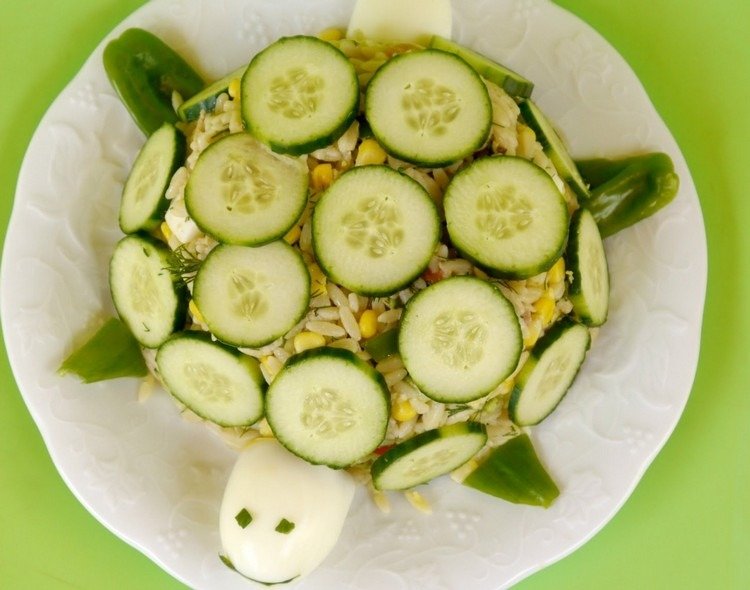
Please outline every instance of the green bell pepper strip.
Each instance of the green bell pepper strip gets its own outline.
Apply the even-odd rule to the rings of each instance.
[[[584,180],[590,185],[590,198],[582,204],[592,212],[603,237],[608,237],[652,215],[672,201],[678,192],[679,180],[670,157],[663,153],[651,153],[617,160],[595,159],[575,162]]]
[[[495,448],[461,483],[470,487],[512,503],[536,506],[549,507],[559,495],[559,489],[539,461],[530,439],[527,434],[522,434]]]
[[[62,375],[70,373],[77,375],[84,383],[90,383],[123,377],[138,377],[145,376],[148,371],[139,345],[126,326],[117,318],[110,318],[89,340],[76,350],[63,362],[57,372]]]
[[[365,342],[363,347],[373,358],[377,363],[392,355],[398,353],[398,329],[394,328],[380,334],[369,339]]]
[[[172,49],[153,34],[138,28],[132,28],[125,31],[119,38],[112,41],[106,46],[103,56],[104,68],[111,83],[139,127],[146,135],[150,135],[166,122],[175,123],[179,120],[172,106],[172,94],[175,90],[183,97],[188,98],[198,93],[205,85],[201,77]]]

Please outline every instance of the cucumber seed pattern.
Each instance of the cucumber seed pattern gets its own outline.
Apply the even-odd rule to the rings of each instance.
[[[445,364],[456,369],[469,369],[482,360],[487,331],[478,314],[472,311],[457,310],[444,312],[437,317],[434,323],[431,343],[433,351],[437,353]]]
[[[149,159],[147,163],[144,165],[145,169],[142,173],[137,175],[136,179],[135,196],[136,203],[141,203],[147,195],[151,192],[151,188],[156,184],[157,175],[163,164],[164,157],[161,153]]]
[[[542,397],[548,392],[556,389],[556,386],[560,383],[560,379],[565,375],[571,362],[571,358],[566,355],[560,355],[551,361],[546,370],[536,391],[537,397]]]
[[[406,470],[406,475],[410,477],[420,477],[424,474],[433,472],[442,468],[446,464],[451,462],[456,453],[455,449],[444,448],[426,457],[414,457],[410,460],[410,464]]]
[[[275,77],[270,86],[270,96],[267,103],[271,111],[278,113],[289,119],[301,119],[316,113],[322,96],[321,91],[325,85],[322,77],[313,74],[303,67],[289,69],[284,75]]]
[[[258,319],[268,311],[269,305],[264,291],[268,281],[262,274],[246,270],[240,271],[235,269],[230,278],[231,283],[229,291],[234,313],[248,321],[252,321]]]
[[[244,214],[251,214],[270,205],[276,196],[277,192],[273,182],[267,178],[257,166],[238,155],[233,155],[228,156],[226,165],[221,172],[220,181],[220,192],[223,198],[227,211],[234,211]]]
[[[515,186],[505,186],[501,187],[493,184],[488,184],[478,197],[476,208],[478,212],[476,219],[476,225],[483,236],[497,240],[509,239],[529,228],[533,220],[530,203],[524,196],[518,195]]]
[[[303,425],[314,432],[318,436],[322,438],[332,438],[353,428],[356,423],[354,418],[355,412],[351,405],[341,398],[340,394],[333,390],[325,388],[315,388],[305,397],[300,418]]]
[[[372,258],[380,258],[393,253],[403,240],[404,236],[401,214],[398,207],[389,195],[380,195],[372,198],[362,200],[355,209],[349,211],[342,217],[342,224],[348,245],[356,249],[364,248]]]
[[[403,93],[402,104],[407,125],[421,135],[442,136],[448,131],[447,125],[456,119],[460,112],[459,102],[454,91],[447,87],[437,84],[431,79],[423,78],[406,86]]]
[[[212,402],[222,402],[227,403],[231,401],[233,396],[231,384],[227,378],[216,371],[209,365],[201,363],[186,364],[184,368],[184,373],[188,381],[196,392],[207,401]]]
[[[131,300],[135,311],[139,314],[150,318],[157,317],[162,313],[162,302],[158,294],[157,286],[149,269],[145,264],[141,264],[134,269],[132,277],[133,279],[129,287]],[[144,254],[149,255],[144,248]]]

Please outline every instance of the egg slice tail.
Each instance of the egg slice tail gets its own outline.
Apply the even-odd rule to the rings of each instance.
[[[450,38],[452,30],[452,13],[450,0],[357,0],[348,28],[347,37],[353,37],[358,33],[369,39],[388,42],[413,42],[426,44],[433,35]]]

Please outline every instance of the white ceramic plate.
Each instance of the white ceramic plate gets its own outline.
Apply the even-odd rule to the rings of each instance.
[[[298,589],[494,589],[506,587],[574,550],[601,528],[621,506],[675,426],[688,397],[697,363],[706,274],[705,236],[698,199],[682,154],[628,66],[598,34],[574,17],[546,0],[456,0],[454,38],[511,66],[536,81],[535,98],[562,129],[576,156],[615,156],[641,150],[662,150],[671,154],[683,183],[678,198],[665,211],[607,241],[612,279],[612,311],[573,389],[552,417],[531,432],[540,453],[563,492],[551,510],[510,505],[446,481],[434,482],[423,491],[435,508],[431,517],[417,513],[398,498],[391,515],[382,515],[360,492],[339,543],[322,567],[298,585]],[[192,588],[246,589],[249,584],[220,564],[217,516],[222,491],[235,455],[201,425],[183,422],[164,392],[141,404],[136,401],[137,382],[126,379],[87,387],[54,372],[84,329],[111,311],[106,276],[108,258],[118,235],[116,219],[121,186],[143,138],[110,88],[101,64],[101,45],[48,111],[33,138],[22,168],[3,259],[2,312],[7,347],[18,384],[61,474],[78,498],[104,525]],[[248,61],[252,54],[282,34],[313,33],[331,25],[346,25],[353,4],[348,0],[154,0],[128,18],[110,37],[133,25],[158,33],[209,77],[218,77]]]

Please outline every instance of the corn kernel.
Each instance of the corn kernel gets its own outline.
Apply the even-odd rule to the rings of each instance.
[[[311,279],[311,292],[312,296],[318,296],[326,293],[326,287],[327,279],[320,268],[316,265],[311,265],[309,268]]]
[[[291,245],[295,243],[299,238],[301,234],[301,228],[299,225],[295,225],[283,238],[287,243]]]
[[[320,32],[317,36],[321,40],[330,42],[333,41],[337,41],[341,40],[344,36],[344,32],[340,29],[334,28],[330,28]]]
[[[160,228],[161,232],[166,240],[168,241],[173,233],[166,222],[162,222]]]
[[[386,161],[387,155],[386,153],[376,140],[370,138],[366,139],[360,144],[356,160],[356,166],[376,164],[382,164]]]
[[[189,303],[189,310],[195,322],[201,324],[205,324],[205,320],[197,307],[194,301],[191,299]]]
[[[556,306],[554,298],[547,293],[540,298],[534,305],[535,315],[539,317],[542,322],[542,325],[546,327],[552,322]]]
[[[560,282],[564,279],[565,275],[565,264],[563,258],[560,258],[549,270],[547,274],[547,284],[548,286],[556,284]]]
[[[231,81],[228,87],[228,93],[231,98],[235,99],[239,98],[240,94],[241,81],[240,78],[235,78],[231,80]]]
[[[317,165],[316,165],[312,172],[312,185],[315,190],[324,190],[332,183],[333,177],[333,169],[331,163],[322,163]]]
[[[417,413],[413,407],[409,400],[402,400],[394,405],[392,409],[392,415],[395,420],[399,422],[406,422],[416,417]]]
[[[361,336],[365,339],[373,337],[377,331],[377,323],[378,314],[373,310],[369,309],[363,312],[359,320],[359,325]]]
[[[518,135],[518,140],[517,155],[529,159],[535,156],[537,147],[536,142],[536,137],[534,131],[526,125],[519,124],[517,127]]]
[[[294,336],[294,348],[297,353],[316,348],[321,347],[325,345],[325,338],[320,334],[304,331]]]
[[[524,349],[531,349],[536,343],[539,337],[541,331],[541,327],[540,322],[533,321],[528,328],[523,340]]]
[[[424,497],[420,493],[415,490],[411,490],[403,493],[404,495],[411,505],[416,509],[421,512],[425,514],[432,514],[432,509],[430,505]]]

